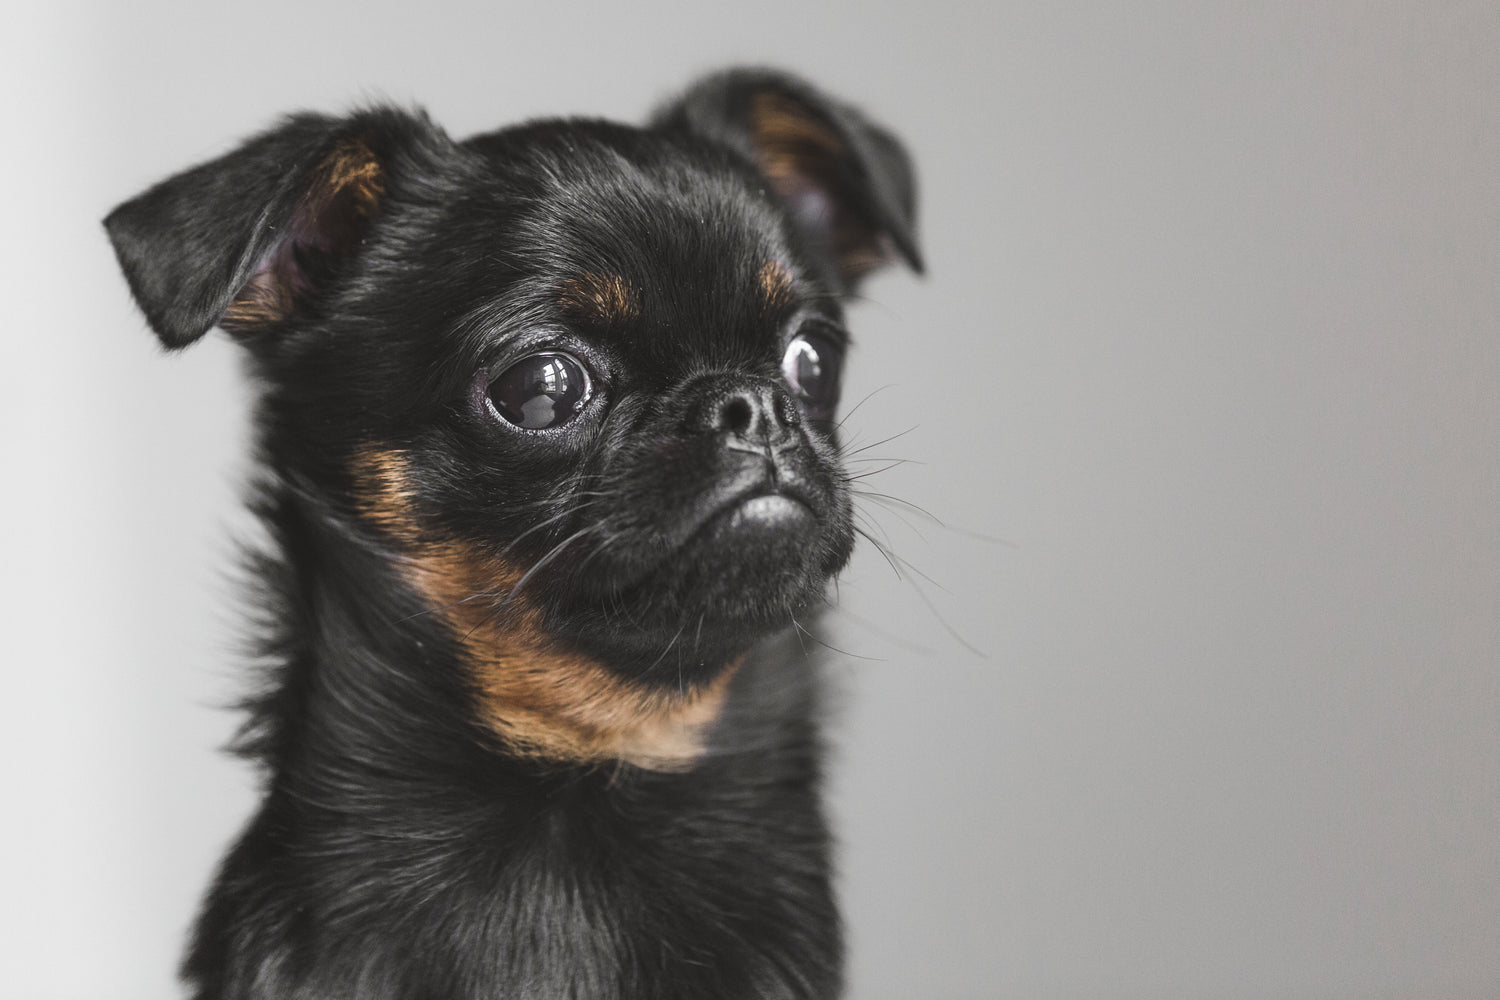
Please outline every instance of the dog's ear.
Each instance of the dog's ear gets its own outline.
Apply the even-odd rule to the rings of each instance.
[[[311,307],[360,243],[379,212],[387,193],[389,161],[397,150],[420,136],[442,135],[424,118],[384,109],[341,119],[315,115],[295,115],[222,157],[174,176],[114,209],[104,223],[134,297],[165,346],[175,349],[190,345],[216,324],[237,335],[249,335],[275,326]]]
[[[909,157],[897,138],[850,107],[825,96],[806,83],[775,71],[741,69],[705,78],[655,114],[652,124],[663,129],[683,129],[731,147],[750,158],[777,191],[809,239],[832,258],[847,288],[852,288],[862,275],[899,257],[920,274],[923,265],[915,234],[915,182]]]

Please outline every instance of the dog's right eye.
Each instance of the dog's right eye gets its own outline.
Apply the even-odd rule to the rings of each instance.
[[[801,402],[809,417],[815,421],[826,422],[831,420],[839,400],[842,350],[831,338],[815,332],[804,332],[793,339],[787,348],[782,361],[782,373],[787,383]]]
[[[586,368],[575,358],[565,353],[551,352],[532,355],[507,368],[489,383],[486,395],[489,410],[496,416],[515,426],[529,430],[543,430],[558,427],[570,421],[581,412],[591,397],[593,388]]]

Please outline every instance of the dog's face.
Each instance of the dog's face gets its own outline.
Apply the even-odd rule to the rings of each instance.
[[[850,554],[854,531],[835,424],[847,335],[839,300],[866,270],[900,253],[914,264],[908,168],[893,140],[849,110],[780,77],[743,73],[709,80],[643,130],[591,122],[545,122],[454,143],[422,118],[382,111],[343,120],[301,118],[120,208],[108,223],[133,287],[165,342],[181,347],[215,321],[248,345],[264,388],[260,425],[268,463],[302,497],[382,553],[419,610],[442,621],[473,675],[481,714],[511,746],[562,759],[628,758],[668,766],[693,753],[696,725],[711,720],[740,656],[815,604]]]
[[[356,316],[345,310],[320,353],[304,406],[326,406],[325,384],[348,387],[350,413],[383,415],[380,426],[340,427],[329,446],[356,448],[321,465],[399,476],[422,530],[459,541],[482,563],[473,584],[544,611],[544,631],[648,682],[716,668],[815,600],[851,551],[850,513],[836,454],[834,416],[846,336],[838,306],[810,261],[800,259],[785,221],[748,175],[712,162],[691,144],[587,125],[553,125],[479,140],[462,203],[441,202],[388,264],[400,281],[372,282]],[[444,316],[412,298],[412,289],[441,286]],[[366,478],[352,489],[371,511],[389,510]]]

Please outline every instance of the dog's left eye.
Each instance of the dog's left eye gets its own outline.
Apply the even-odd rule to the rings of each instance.
[[[543,430],[558,427],[573,419],[584,407],[592,396],[592,384],[586,369],[577,359],[565,353],[553,352],[532,355],[509,367],[489,383],[486,397],[491,411],[506,422],[528,430]]]
[[[827,421],[832,419],[839,400],[842,350],[832,339],[816,333],[802,333],[790,342],[782,360],[782,375],[800,401],[809,418],[816,421]]]

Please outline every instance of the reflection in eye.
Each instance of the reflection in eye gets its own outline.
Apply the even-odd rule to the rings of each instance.
[[[838,403],[841,350],[831,339],[815,334],[803,334],[794,339],[788,346],[782,361],[782,373],[788,385],[798,397],[809,417],[821,421],[830,420]]]
[[[591,385],[586,369],[572,356],[560,353],[534,355],[524,359],[502,372],[489,386],[488,395],[492,410],[506,421],[524,429],[541,430],[561,426],[583,409],[591,395]]]

